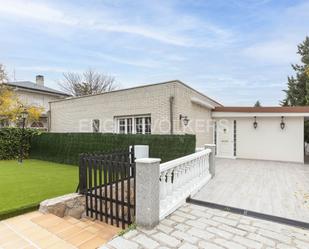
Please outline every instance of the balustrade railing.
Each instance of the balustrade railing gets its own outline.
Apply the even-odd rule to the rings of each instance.
[[[160,219],[162,219],[171,213],[175,210],[181,205],[185,202],[186,198],[195,193],[204,185],[210,180],[211,176],[209,170],[209,156],[212,150],[208,149],[203,150],[162,164],[160,164]]]

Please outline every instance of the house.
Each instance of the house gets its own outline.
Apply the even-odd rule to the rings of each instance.
[[[50,103],[50,110],[51,120],[49,130],[53,132],[93,132],[135,134],[196,134],[196,147],[201,147],[205,144],[215,143],[217,145],[216,154],[219,157],[256,159],[298,162],[304,163],[304,118],[309,116],[309,107],[226,107],[205,95],[197,91],[180,81],[176,80],[166,82],[118,90],[95,95],[55,100]]]
[[[62,99],[70,96],[70,95],[54,89],[44,86],[44,76],[40,75],[36,75],[36,83],[28,81],[24,81],[10,82],[4,84],[8,86],[14,90],[18,97],[23,103],[34,106],[43,107],[44,109],[42,115],[38,121],[27,124],[28,127],[37,128],[44,130],[48,130],[49,101],[52,101]]]

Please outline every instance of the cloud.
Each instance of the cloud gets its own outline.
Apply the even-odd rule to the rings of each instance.
[[[6,17],[27,19],[27,21],[31,21],[48,24],[53,26],[57,25],[61,28],[67,27],[88,30],[110,32],[134,35],[157,41],[166,44],[184,47],[203,47],[212,46],[231,41],[231,32],[213,24],[204,22],[194,17],[175,12],[171,8],[168,12],[170,15],[166,16],[156,12],[154,18],[149,18],[149,20],[158,20],[162,20],[162,23],[150,22],[136,23],[135,19],[128,19],[126,16],[127,13],[123,13],[124,17],[119,15],[117,9],[105,8],[101,12],[95,11],[87,13],[79,10],[72,5],[67,10],[59,8],[51,4],[34,1],[9,0],[11,1],[0,0],[0,13]],[[155,11],[162,10],[162,8],[155,8],[156,4],[153,5],[147,4],[153,6]],[[196,33],[197,39],[195,39],[191,32]],[[191,35],[186,35],[187,31]],[[166,8],[163,12],[167,12]]]

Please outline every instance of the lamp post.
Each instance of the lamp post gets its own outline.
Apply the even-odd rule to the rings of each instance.
[[[20,143],[20,154],[19,163],[21,164],[23,161],[23,149],[24,137],[24,133],[26,120],[28,116],[28,113],[26,109],[25,109],[21,112],[22,126],[22,133]]]

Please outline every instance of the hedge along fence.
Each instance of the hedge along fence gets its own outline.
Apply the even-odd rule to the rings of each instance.
[[[1,128],[0,131],[0,160],[5,160],[16,159],[18,158],[20,154],[20,150],[21,142],[22,140],[22,147],[24,159],[28,157],[28,155],[30,147],[30,139],[34,136],[38,134],[38,131],[33,129],[25,129],[23,132],[21,128]],[[23,134],[24,131],[24,136]],[[23,140],[22,138],[23,135]]]
[[[149,145],[149,153],[151,157],[161,158],[163,162],[171,160],[189,154],[194,153],[196,140],[194,135],[127,135],[119,134],[97,133],[44,133],[40,135],[33,137],[31,141],[31,145],[30,158],[56,162],[61,163],[78,165],[79,154],[90,152],[107,152],[105,153],[127,149],[131,145]]]

